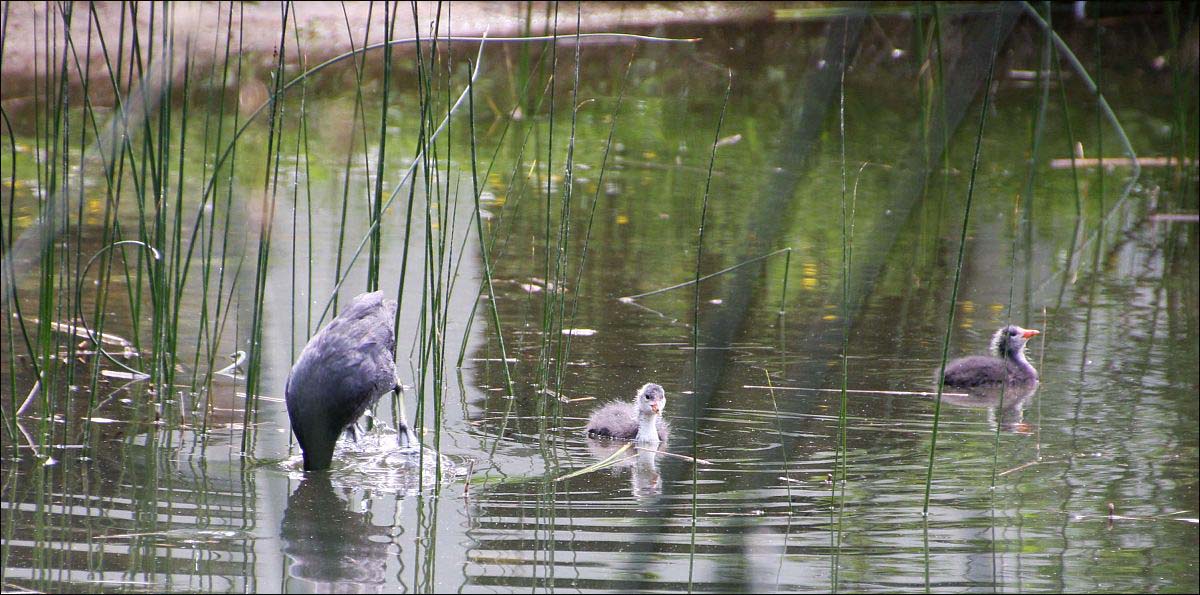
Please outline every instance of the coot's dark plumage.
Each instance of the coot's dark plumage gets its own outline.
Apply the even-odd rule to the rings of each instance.
[[[944,381],[947,386],[965,388],[1004,385],[1024,385],[1038,383],[1038,372],[1027,360],[1024,353],[1024,348],[1028,340],[1040,334],[1040,331],[1026,329],[1013,325],[1000,328],[992,338],[990,349],[992,356],[971,356],[953,360],[945,366]]]
[[[311,339],[302,351],[287,380],[286,403],[291,425],[303,452],[305,471],[320,470],[330,467],[334,446],[340,434],[352,427],[361,415],[385,393],[400,390],[396,377],[394,358],[396,340],[393,328],[397,305],[394,301],[384,299],[382,291],[358,295],[342,312]],[[411,439],[401,404],[399,435],[403,443]]]
[[[590,418],[586,430],[589,435],[636,441],[640,443],[658,443],[667,439],[669,427],[661,415],[666,403],[665,394],[661,386],[649,382],[640,389],[632,403],[613,402],[603,406],[595,411]]]

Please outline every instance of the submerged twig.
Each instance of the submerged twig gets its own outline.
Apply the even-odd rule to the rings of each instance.
[[[130,341],[115,334],[93,331],[89,333],[81,322],[65,323],[53,321],[48,321],[48,325],[52,331],[73,335],[79,338],[121,347],[128,347],[132,345]],[[23,318],[32,324],[41,324],[41,320],[35,317]],[[15,319],[22,318],[18,313],[14,312],[11,316]]]
[[[87,336],[95,345],[98,352],[107,359],[135,377],[150,377],[145,373],[134,369],[118,361],[103,348],[102,340],[88,327],[82,311],[82,282],[76,285],[75,301],[76,305],[76,315]],[[82,281],[85,278],[92,265],[99,257],[112,248],[125,245],[134,245],[139,246],[149,251],[155,260],[163,260],[160,252],[148,244],[137,240],[121,240],[108,245],[98,251],[91,257],[83,268],[78,278]]]
[[[1029,467],[1047,462],[1039,459],[1038,460],[1034,460],[996,474],[996,477],[1001,477],[1024,469]]]
[[[1133,158],[1123,157],[1083,158],[1070,157],[1072,158],[1055,158],[1050,160],[1049,167],[1054,170],[1065,169],[1072,169],[1076,167],[1083,167],[1090,168],[1102,165],[1107,168],[1140,166],[1138,167],[1164,167],[1189,166],[1194,163],[1189,159],[1178,159],[1174,157],[1145,157]]]

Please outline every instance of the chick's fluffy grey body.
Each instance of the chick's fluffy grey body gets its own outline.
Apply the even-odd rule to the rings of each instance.
[[[637,408],[632,403],[620,402],[612,402],[596,410],[589,421],[586,430],[589,435],[630,440],[636,439],[639,429]],[[655,425],[660,441],[666,441],[669,431],[669,424],[659,416]]]
[[[971,388],[1004,385],[1023,385],[1036,384],[1038,380],[1038,372],[1027,360],[1024,351],[1026,344],[1031,337],[1041,334],[1035,330],[1029,330],[1013,325],[1009,325],[1000,329],[993,335],[990,346],[991,356],[970,356],[957,359],[948,363],[945,368],[944,379],[946,385],[954,387]]]

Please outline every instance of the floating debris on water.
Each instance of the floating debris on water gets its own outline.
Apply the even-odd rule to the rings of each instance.
[[[730,136],[725,137],[717,141],[716,147],[720,147],[729,146],[736,144],[742,140],[742,134],[735,134]]]
[[[142,380],[149,379],[151,375],[137,372],[127,372],[112,370],[102,370],[101,375],[106,377],[119,379],[132,380]]]

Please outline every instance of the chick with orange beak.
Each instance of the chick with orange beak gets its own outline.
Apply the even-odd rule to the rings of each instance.
[[[1024,352],[1027,342],[1041,332],[1037,330],[1027,329],[1014,325],[1009,325],[998,330],[993,336],[990,346],[991,356],[971,356],[953,360],[945,366],[943,378],[945,385],[958,388],[968,388],[1006,385],[1019,386],[1032,385],[1038,383],[1038,372],[1027,360]]]

